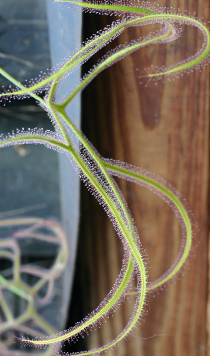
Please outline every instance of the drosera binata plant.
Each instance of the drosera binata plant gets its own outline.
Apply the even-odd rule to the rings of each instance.
[[[106,351],[114,347],[131,332],[141,317],[145,302],[147,293],[165,284],[179,272],[188,257],[192,243],[192,226],[189,215],[179,196],[169,187],[142,170],[122,162],[105,159],[96,151],[86,138],[74,125],[66,113],[66,109],[78,92],[82,90],[102,71],[134,51],[150,44],[165,43],[176,40],[181,33],[180,25],[184,24],[197,27],[203,35],[203,44],[199,52],[190,58],[169,68],[161,69],[147,75],[150,80],[168,75],[175,76],[179,73],[189,71],[194,67],[199,67],[208,61],[210,49],[210,33],[207,27],[198,20],[168,9],[156,9],[148,3],[127,6],[117,3],[86,3],[67,0],[58,0],[54,2],[63,2],[72,6],[80,6],[85,9],[95,12],[112,13],[119,15],[126,15],[88,41],[58,69],[53,71],[46,77],[27,87],[19,82],[1,68],[0,73],[17,87],[11,88],[1,94],[1,100],[6,101],[15,98],[33,97],[48,113],[55,128],[54,132],[37,129],[18,131],[7,136],[2,135],[0,147],[21,144],[43,144],[47,147],[66,154],[77,171],[83,182],[103,207],[113,224],[122,242],[124,253],[121,270],[112,288],[106,297],[93,312],[73,327],[63,332],[52,336],[32,339],[27,336],[21,336],[21,343],[35,347],[46,347],[64,342],[66,340],[74,341],[83,333],[97,326],[103,318],[112,313],[130,290],[131,282],[136,275],[136,300],[132,316],[127,324],[118,336],[107,344],[95,349],[80,352],[79,355],[91,355]],[[152,283],[148,283],[144,257],[144,252],[132,217],[125,200],[114,180],[113,175],[129,180],[150,189],[168,202],[179,219],[182,230],[182,242],[179,254],[169,270],[161,277]],[[119,35],[127,28],[133,26],[141,26],[159,23],[163,27],[157,31],[151,32],[149,36],[142,38],[123,47],[119,47],[111,51],[84,76],[77,88],[67,94],[62,102],[56,102],[55,97],[58,86],[62,84],[62,79],[87,60],[103,47]],[[43,99],[39,94],[45,90],[45,96]]]

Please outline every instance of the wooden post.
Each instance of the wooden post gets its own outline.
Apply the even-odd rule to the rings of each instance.
[[[209,315],[207,316],[208,268],[208,198],[209,156],[209,93],[208,68],[204,67],[202,71],[196,70],[189,74],[180,75],[174,81],[166,78],[156,83],[148,83],[146,78],[139,78],[144,68],[153,65],[169,65],[188,57],[200,49],[202,42],[202,37],[197,29],[184,26],[182,35],[176,42],[144,48],[132,54],[99,75],[83,93],[83,131],[103,157],[121,160],[143,168],[160,176],[178,190],[186,200],[194,216],[195,226],[194,249],[183,272],[162,291],[148,295],[144,316],[130,337],[119,344],[116,349],[108,352],[107,356],[161,356],[185,356],[210,355],[209,340]],[[121,244],[108,219],[95,200],[83,189],[81,232],[79,254],[81,274],[81,291],[86,307],[85,312],[89,312],[96,307],[109,291],[120,270],[123,255]],[[148,257],[148,265],[149,281],[154,280],[167,270],[174,261],[180,247],[181,235],[177,219],[166,203],[152,193],[131,183],[117,180],[133,214],[143,246]],[[97,332],[89,335],[88,348],[101,345],[110,341],[122,330],[132,312],[133,301],[131,297],[116,311],[116,315],[108,319]],[[174,9],[187,10],[192,14],[196,12],[198,18],[205,17],[206,24],[209,19],[209,1],[165,1],[166,6],[173,5]],[[130,28],[117,40],[117,44],[137,38],[150,30],[149,26],[144,29]],[[109,19],[94,14],[88,22],[90,31],[95,31],[93,21],[100,21],[102,28]]]

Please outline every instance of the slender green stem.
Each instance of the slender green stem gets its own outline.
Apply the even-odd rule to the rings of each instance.
[[[1,309],[3,312],[5,316],[7,321],[10,322],[13,320],[13,316],[10,310],[4,297],[2,292],[0,292],[0,305]]]
[[[8,81],[12,83],[18,87],[22,89],[22,91],[18,91],[23,95],[29,93],[31,97],[32,97],[39,102],[45,106],[45,101],[37,95],[30,90],[26,89],[26,87],[22,84],[19,82],[2,68],[0,66],[0,74],[5,77]],[[10,96],[15,94],[19,92],[17,91],[14,91],[10,92],[6,92],[1,94],[0,96]],[[40,88],[40,86],[36,88]]]
[[[66,108],[69,103],[73,100],[77,93],[84,89],[84,87],[88,85],[92,80],[95,77],[106,68],[120,60],[127,55],[133,52],[142,47],[160,42],[165,42],[163,41],[170,39],[172,32],[170,27],[169,30],[161,35],[150,39],[146,39],[139,43],[135,43],[134,45],[130,45],[125,48],[124,48],[109,56],[94,69],[77,87],[68,97],[61,105],[62,107]],[[146,18],[141,18],[139,19],[135,19],[127,22],[123,27],[123,29],[130,26],[137,25],[141,25],[148,21],[148,19]]]
[[[109,11],[124,12],[128,13],[132,12],[137,13],[141,15],[147,15],[154,14],[157,12],[141,7],[137,8],[137,7],[121,5],[113,4],[114,5],[104,4],[89,3],[91,2],[86,3],[77,1],[67,0],[55,0],[55,2],[61,2],[74,4],[80,7],[85,8],[98,10],[107,11],[105,10]]]
[[[189,254],[191,248],[192,242],[192,227],[190,218],[184,206],[178,197],[170,190],[165,186],[161,184],[157,181],[132,169],[126,168],[122,166],[122,164],[108,163],[107,161],[104,161],[104,165],[108,170],[111,174],[121,176],[119,177],[130,179],[138,183],[145,183],[147,188],[152,188],[152,190],[155,194],[155,190],[163,195],[163,198],[167,198],[176,208],[181,218],[183,223],[186,230],[186,242],[180,257],[173,266],[169,269],[168,273],[165,273],[163,278],[161,277],[157,280],[150,284],[147,289],[149,290],[153,290],[158,287],[159,287],[167,282],[172,278],[180,271],[184,264]]]

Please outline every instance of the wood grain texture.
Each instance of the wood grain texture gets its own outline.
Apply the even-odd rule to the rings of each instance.
[[[181,275],[162,291],[148,295],[144,317],[130,337],[119,345],[116,349],[107,353],[108,356],[190,356],[203,356],[210,355],[209,332],[209,305],[207,310],[207,298],[210,294],[208,284],[208,213],[209,137],[209,94],[208,69],[204,68],[201,72],[196,71],[171,81],[165,79],[145,86],[147,80],[138,78],[144,68],[153,65],[168,65],[187,57],[199,50],[202,40],[196,29],[184,27],[182,37],[176,42],[165,45],[152,46],[136,52],[111,67],[98,76],[83,93],[83,131],[103,157],[118,159],[146,169],[162,177],[180,192],[186,200],[198,226],[191,258]],[[83,188],[82,195],[81,240],[78,254],[80,259],[81,285],[85,308],[84,313],[89,312],[99,304],[112,286],[120,270],[122,261],[122,246],[107,217],[94,199]],[[144,247],[148,257],[149,280],[154,280],[167,270],[173,262],[179,249],[181,240],[179,224],[167,204],[151,192],[125,181],[118,180],[120,186],[132,212]],[[131,297],[117,311],[115,316],[102,325],[98,332],[91,334],[88,339],[88,348],[98,346],[111,340],[122,330],[132,311],[133,301]],[[209,1],[176,0],[163,2],[159,4],[189,10],[192,15],[195,11],[199,18],[203,17],[209,21]],[[89,31],[94,33],[97,26],[103,27],[110,19],[106,17],[85,15]],[[143,29],[130,28],[116,42],[123,43],[144,34]],[[144,81],[140,86],[139,81]]]

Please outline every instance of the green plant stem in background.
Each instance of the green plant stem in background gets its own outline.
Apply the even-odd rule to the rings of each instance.
[[[12,262],[11,274],[13,278],[9,280],[0,274],[0,305],[3,318],[0,324],[0,331],[1,335],[8,335],[15,331],[27,333],[33,337],[41,336],[42,333],[49,334],[55,333],[56,330],[40,316],[36,309],[37,301],[40,306],[48,303],[53,293],[55,279],[59,276],[65,267],[68,256],[66,239],[63,231],[60,225],[55,221],[51,219],[27,218],[12,218],[0,220],[0,228],[11,227],[19,227],[18,231],[13,233],[11,237],[0,240],[0,257],[6,258]],[[26,238],[30,238],[52,243],[59,247],[53,266],[48,270],[32,265],[21,265],[21,251],[19,247],[19,241]],[[7,298],[4,292],[9,292],[25,301],[26,305],[24,312],[19,311],[18,315],[14,315],[14,305],[11,305],[11,298]],[[6,338],[6,340],[2,339],[0,343],[1,355],[18,356],[17,350],[11,350],[14,340],[11,336],[11,341]],[[22,273],[32,276],[39,277],[39,280],[32,286],[22,281],[21,277]],[[40,290],[46,285],[46,292],[44,296],[40,296]],[[42,356],[52,356],[52,350],[48,349]],[[29,326],[27,323],[33,321],[34,325]],[[40,233],[40,229],[44,229],[46,233]],[[40,331],[36,330],[38,325]]]

